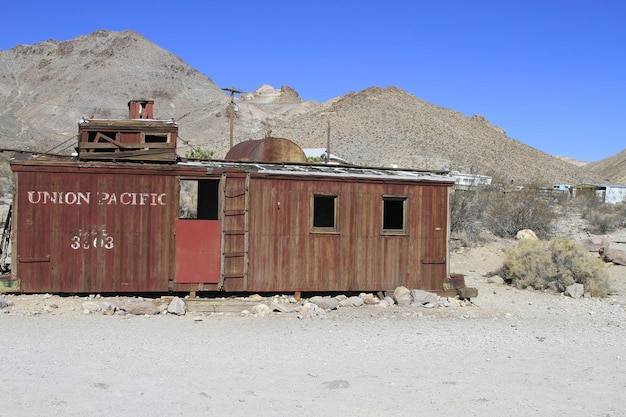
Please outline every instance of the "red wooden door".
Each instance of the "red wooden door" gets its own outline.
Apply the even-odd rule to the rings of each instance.
[[[214,220],[199,220],[179,219],[176,223],[176,256],[175,283],[218,283],[220,279],[220,252],[221,230],[220,221]]]

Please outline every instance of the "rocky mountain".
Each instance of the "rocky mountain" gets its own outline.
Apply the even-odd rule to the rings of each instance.
[[[594,176],[598,178],[600,183],[607,183],[626,184],[626,148],[624,150],[615,155],[600,161],[589,164],[589,169],[595,174]]]
[[[60,153],[71,152],[76,143],[77,123],[80,118],[127,118],[127,102],[132,99],[155,100],[155,118],[177,120],[179,127],[179,155],[190,147],[204,146],[214,152],[215,157],[222,158],[229,148],[229,116],[230,96],[205,75],[192,68],[179,58],[134,32],[97,31],[89,35],[62,42],[51,40],[32,45],[19,45],[0,54],[0,148]],[[419,169],[447,169],[491,175],[500,180],[518,183],[605,182],[624,181],[624,157],[610,162],[579,166],[542,152],[507,136],[505,130],[492,124],[480,115],[470,116],[426,102],[396,87],[382,88],[372,87],[359,92],[351,92],[323,103],[302,100],[294,88],[284,86],[279,89],[265,85],[236,99],[237,107],[234,123],[234,142],[263,138],[270,129],[272,136],[291,139],[302,147],[325,147],[330,133],[330,151],[355,164],[374,166],[394,166]]]

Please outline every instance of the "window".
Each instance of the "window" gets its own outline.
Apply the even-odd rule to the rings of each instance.
[[[383,233],[402,234],[406,233],[405,224],[406,226],[406,197],[399,197],[383,196]]]
[[[180,180],[179,219],[215,220],[219,219],[218,212],[219,180]]]
[[[336,222],[337,196],[335,195],[313,195],[313,215],[312,224],[314,231],[323,232],[337,232]]]
[[[169,143],[169,134],[165,133],[162,134],[158,133],[149,134],[145,133],[143,136],[144,140],[144,143]]]

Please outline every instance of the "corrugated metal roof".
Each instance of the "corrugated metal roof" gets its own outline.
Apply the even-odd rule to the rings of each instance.
[[[133,168],[175,172],[179,168],[205,168],[209,174],[215,171],[236,170],[274,175],[323,176],[327,177],[356,178],[380,180],[429,181],[433,182],[454,183],[456,179],[446,171],[435,171],[374,167],[367,167],[348,165],[307,164],[299,163],[271,163],[215,160],[207,161],[186,161],[173,164],[139,164],[131,162],[108,162],[78,161],[73,157],[41,155],[26,153],[17,153],[12,157],[13,162],[22,162],[27,164],[48,165],[75,163],[84,167]]]
[[[349,166],[338,165],[304,164],[247,163],[241,162],[209,161],[198,161],[196,162],[182,162],[178,165],[197,166],[205,167],[210,172],[217,170],[241,170],[272,175],[287,175],[342,177],[353,177],[366,179],[387,180],[432,181],[437,182],[454,183],[455,179],[445,171],[420,171],[416,170]]]

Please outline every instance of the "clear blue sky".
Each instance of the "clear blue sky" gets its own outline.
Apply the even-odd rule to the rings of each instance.
[[[164,1],[160,0],[42,1],[5,1],[0,29],[0,49],[6,50],[20,44],[32,44],[50,39],[67,40],[99,30],[133,30],[178,56],[222,87],[234,86],[249,92],[264,84],[293,86],[303,99],[323,101],[372,86],[397,86],[429,102],[470,115],[481,114],[511,137],[550,154],[594,161],[616,154],[626,147],[626,3],[622,0],[468,0],[344,1],[340,0],[294,1]]]

